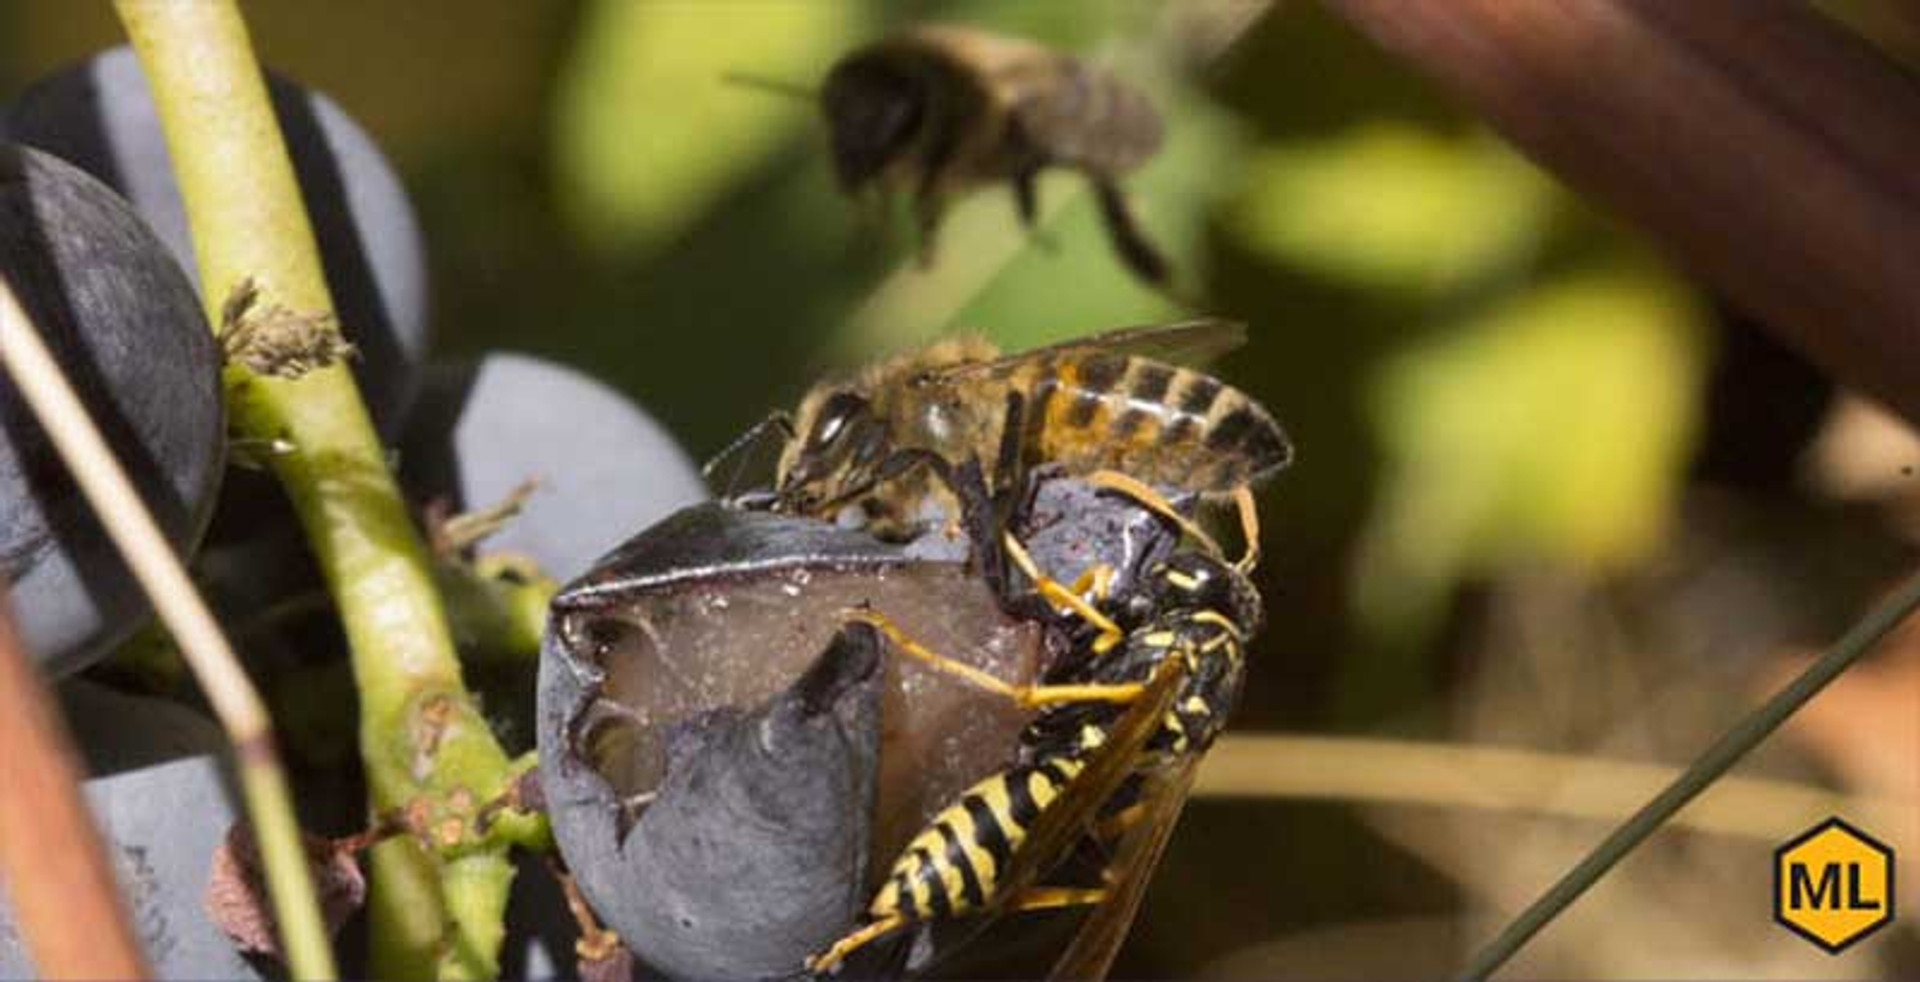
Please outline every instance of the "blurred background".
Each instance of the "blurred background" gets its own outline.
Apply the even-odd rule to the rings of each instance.
[[[1915,558],[1920,447],[1904,426],[1833,386],[1632,231],[1564,187],[1313,3],[967,2],[341,0],[246,6],[263,62],[330,95],[369,130],[402,172],[428,240],[435,357],[523,350],[586,369],[646,407],[700,460],[824,374],[965,329],[1014,348],[1187,314],[1117,266],[1077,179],[1043,179],[1044,242],[1019,230],[1005,190],[985,191],[955,208],[932,269],[916,270],[904,222],[864,222],[835,192],[814,105],[722,79],[738,71],[811,87],[839,54],[896,26],[935,17],[1033,37],[1108,63],[1149,90],[1167,119],[1166,149],[1126,186],[1207,311],[1248,321],[1252,341],[1213,368],[1264,401],[1293,433],[1299,461],[1263,492],[1269,618],[1236,732],[1366,738],[1333,774],[1300,741],[1222,745],[1234,772],[1209,771],[1164,864],[1117,974],[1224,978],[1426,976],[1449,971],[1655,786],[1604,764],[1682,764],[1854,618]],[[1749,783],[1738,807],[1701,806],[1659,836],[1521,956],[1519,974],[1570,977],[1895,977],[1920,973],[1920,949],[1909,920],[1832,959],[1770,923],[1771,850],[1830,810],[1920,856],[1920,637],[1907,637],[1858,667],[1736,772]],[[0,6],[0,97],[121,40],[107,4],[12,0]],[[1920,33],[1876,3],[1822,9],[1911,67]],[[1456,755],[1467,745],[1559,753],[1524,781]],[[1508,798],[1458,800],[1483,777]]]

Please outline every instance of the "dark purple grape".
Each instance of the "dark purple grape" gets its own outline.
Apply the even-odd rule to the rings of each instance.
[[[423,242],[409,201],[395,172],[368,135],[330,99],[278,76],[270,76],[270,93],[297,172],[343,330],[363,353],[354,369],[381,433],[390,439],[398,434],[415,393],[419,367],[427,342],[428,297]],[[65,158],[124,194],[197,282],[197,274],[185,214],[157,116],[137,59],[130,48],[121,46],[43,80],[21,93],[5,119],[13,139]]]
[[[686,508],[623,544],[558,595],[541,657],[538,722],[541,776],[557,843],[596,911],[655,969],[686,978],[761,978],[791,973],[846,929],[867,899],[865,869],[891,860],[928,818],[967,785],[1008,760],[1026,713],[1000,698],[910,663],[886,665],[876,700],[865,692],[858,637],[848,635],[842,610],[869,601],[937,650],[955,652],[1005,679],[1034,678],[1040,657],[1037,631],[1006,616],[985,583],[956,556],[933,560],[824,522],[707,504]],[[865,729],[880,721],[878,756]],[[658,794],[641,809],[634,795]]]
[[[211,722],[186,707],[159,699],[129,696],[73,679],[60,687],[60,697],[75,739],[96,776],[86,783],[85,794],[118,872],[122,896],[127,901],[132,925],[158,978],[254,979],[262,976],[206,915],[203,901],[214,853],[235,818],[231,780],[217,752],[226,744]],[[37,976],[0,894],[0,979],[33,978]]]
[[[60,159],[35,150],[0,144],[0,272],[14,288],[174,545],[187,552],[199,541],[218,488],[224,460],[225,436],[217,348],[185,274],[152,232],[113,191]],[[46,670],[59,675],[88,663],[130,633],[145,618],[145,599],[32,415],[9,382],[0,382],[0,564],[11,583],[11,605],[28,645]]]
[[[484,549],[520,552],[534,559],[551,575],[564,580],[581,573],[625,531],[646,526],[679,507],[707,497],[698,472],[670,435],[636,405],[600,382],[565,366],[519,354],[492,354],[475,366],[431,366],[399,457],[402,482],[417,500],[446,496],[456,508],[488,507],[506,498],[523,481],[539,482],[521,514],[486,542]]]

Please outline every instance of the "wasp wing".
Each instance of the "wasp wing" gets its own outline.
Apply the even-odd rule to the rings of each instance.
[[[1089,911],[1069,947],[1055,963],[1048,976],[1050,980],[1104,980],[1128,932],[1189,794],[1200,757],[1189,753],[1151,776],[1141,791],[1142,812],[1128,829],[1108,868],[1119,872],[1107,885],[1107,899]]]
[[[919,384],[940,384],[976,378],[1001,376],[1039,360],[1080,353],[1143,357],[1176,364],[1200,364],[1242,346],[1247,338],[1245,323],[1217,318],[1204,318],[1174,323],[1128,327],[983,360],[930,369],[919,377]]]
[[[1036,816],[1024,844],[1014,855],[1005,876],[1001,877],[996,906],[1005,906],[1053,870],[1090,829],[1099,812],[1137,768],[1143,747],[1159,728],[1185,676],[1180,658],[1169,658],[1161,662],[1142,693],[1109,729],[1107,738],[1059,798]]]

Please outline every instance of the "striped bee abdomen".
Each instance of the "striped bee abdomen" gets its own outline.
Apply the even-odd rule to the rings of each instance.
[[[898,916],[908,922],[965,915],[984,907],[995,894],[1011,860],[1024,843],[1035,818],[1062,794],[1084,767],[1083,761],[1069,755],[1018,765],[984,779],[965,791],[956,803],[943,810],[909,844],[895,864],[867,912],[875,920]]]
[[[1288,465],[1292,446],[1280,426],[1266,410],[1241,391],[1209,375],[1136,356],[1095,352],[1036,363],[1025,381],[1033,397],[1028,445],[1035,460],[1059,462],[1075,473],[1110,467],[1162,487],[1206,493],[1227,491],[1262,479]]]

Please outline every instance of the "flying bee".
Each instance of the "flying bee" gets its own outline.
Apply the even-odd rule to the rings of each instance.
[[[1114,610],[1134,623],[1117,646],[1087,645],[1042,684],[1016,687],[931,651],[906,636],[877,611],[854,612],[885,634],[897,651],[1041,711],[1022,733],[1020,752],[1011,766],[976,783],[932,819],[896,860],[860,925],[807,963],[816,972],[828,971],[871,942],[916,925],[965,917],[992,918],[1017,911],[1079,906],[1092,908],[1050,974],[1054,978],[1103,978],[1126,933],[1187,796],[1197,764],[1224,726],[1246,677],[1245,644],[1263,623],[1262,602],[1249,577],[1255,552],[1236,564],[1225,561],[1210,538],[1197,534],[1199,546],[1179,549],[1151,571],[1134,597],[1119,599]],[[1051,882],[1088,836],[1108,859],[1099,886],[1064,886]],[[1249,493],[1238,493],[1249,544],[1258,538]],[[1160,500],[1149,505],[1156,511],[1172,506]]]
[[[996,495],[1018,486],[1020,477],[1043,464],[1073,475],[1114,470],[1176,495],[1217,496],[1260,481],[1289,463],[1292,445],[1275,419],[1251,397],[1213,377],[1160,359],[1205,358],[1243,343],[1245,326],[1215,319],[1118,331],[1005,356],[981,339],[955,339],[875,365],[850,378],[819,385],[802,400],[776,469],[773,508],[830,519],[858,504],[870,531],[884,538],[908,538],[923,526],[936,506],[955,500],[947,515],[962,515],[967,505],[951,474],[963,462],[978,461],[987,493]]]
[[[1047,166],[1079,171],[1088,181],[1116,253],[1137,277],[1164,287],[1172,274],[1168,262],[1140,228],[1117,181],[1153,156],[1162,142],[1160,115],[1140,92],[1104,69],[1029,41],[956,26],[913,27],[854,51],[833,65],[819,99],[828,125],[833,165],[840,189],[848,194],[907,192],[912,198],[923,262],[930,258],[947,197],[1000,181],[1011,183],[1020,220],[1031,229],[1038,216],[1037,176]]]

